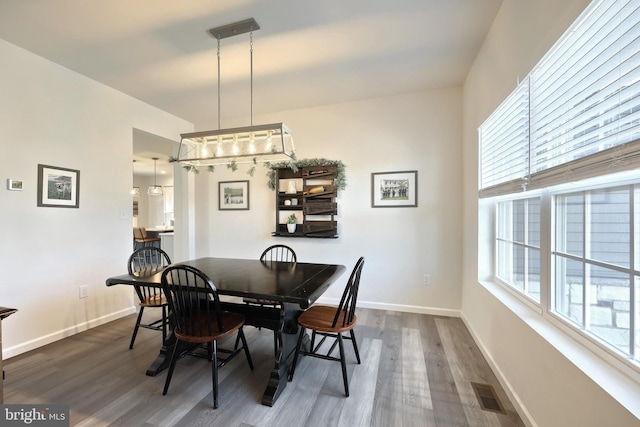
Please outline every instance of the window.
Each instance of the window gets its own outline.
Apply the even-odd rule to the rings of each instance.
[[[640,170],[640,2],[633,0],[593,0],[584,12],[514,91],[479,128],[480,155],[479,198],[495,198],[495,225],[493,278],[538,306],[545,315],[551,314],[565,325],[640,369],[640,175],[636,172],[633,179],[620,178],[619,172]]]
[[[499,262],[497,266],[497,277],[503,281],[519,290],[537,302],[540,302],[540,198],[530,198],[519,200],[512,200],[500,202],[498,206],[497,258]]]
[[[640,273],[637,269],[637,255],[640,251],[639,234],[630,231],[639,229],[640,223],[637,211],[639,204],[640,184],[590,190],[554,195],[555,216],[553,229],[555,246],[552,250],[552,267],[554,271],[551,282],[553,293],[552,311],[559,314],[580,329],[585,331],[614,348],[630,359],[640,361],[637,326],[633,320],[640,316],[640,306],[633,296],[637,295]]]

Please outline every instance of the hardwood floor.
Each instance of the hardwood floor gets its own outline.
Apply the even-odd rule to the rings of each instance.
[[[363,364],[357,366],[350,342],[345,345],[351,394],[345,399],[339,363],[306,357],[301,359],[293,379],[273,407],[262,406],[260,402],[273,362],[273,336],[271,331],[244,327],[256,370],[250,371],[243,357],[238,357],[220,370],[220,407],[213,410],[210,367],[205,359],[187,357],[178,361],[168,394],[162,397],[166,371],[155,377],[146,376],[145,371],[157,354],[161,337],[157,331],[140,330],[133,351],[128,346],[135,319],[132,315],[7,360],[4,366],[6,377],[4,385],[5,403],[52,404],[69,404],[71,426],[240,426],[244,427],[279,426],[472,426],[520,426],[524,425],[460,319],[358,308],[358,325],[355,329]],[[482,410],[471,382],[492,385],[506,413]],[[234,336],[221,342],[220,346],[233,346]]]

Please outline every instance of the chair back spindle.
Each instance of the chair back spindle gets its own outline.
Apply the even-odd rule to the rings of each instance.
[[[360,278],[364,262],[364,257],[360,257],[354,269],[351,274],[344,291],[334,318],[332,323],[332,327],[335,328],[340,320],[341,318],[341,326],[345,326],[353,321],[355,314]]]

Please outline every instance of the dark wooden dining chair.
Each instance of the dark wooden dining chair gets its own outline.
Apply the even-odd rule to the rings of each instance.
[[[134,288],[139,300],[139,312],[133,332],[129,348],[132,349],[139,329],[141,327],[162,332],[163,343],[167,337],[168,322],[167,311],[168,303],[161,288],[141,285],[136,285]],[[168,254],[161,249],[156,247],[142,247],[133,252],[128,261],[128,273],[132,275],[136,273],[151,273],[156,272],[171,264]],[[141,322],[145,308],[160,308],[162,312],[162,318],[145,324]]]
[[[287,245],[277,244],[269,247],[263,251],[259,259],[263,262],[270,262],[274,261],[285,262],[289,262],[293,263],[297,262],[297,257],[295,251]],[[245,304],[258,305],[262,307],[271,307],[276,308],[281,307],[279,303],[263,299],[246,297],[242,299]],[[274,331],[274,352],[277,357],[278,343],[278,338],[277,331]],[[236,348],[239,342],[236,339]]]
[[[250,368],[254,368],[243,330],[245,319],[241,314],[222,311],[220,307],[220,302],[216,287],[208,276],[194,267],[179,264],[168,267],[162,274],[162,283],[164,292],[167,297],[175,325],[175,336],[177,340],[173,350],[163,392],[163,396],[167,394],[177,359],[181,356],[182,350],[181,341],[194,350],[206,344],[207,350],[207,357],[212,367],[213,399],[213,407],[218,408],[218,369],[223,366],[243,350]],[[242,342],[243,346],[232,351],[218,348],[217,341],[231,334],[236,331]],[[219,357],[219,352],[228,353],[225,358]],[[189,350],[189,354],[198,355]]]
[[[344,337],[351,340],[358,364],[361,363],[354,330],[357,321],[355,312],[360,279],[365,257],[361,257],[356,264],[346,286],[338,307],[319,305],[314,305],[299,316],[298,321],[300,330],[295,353],[288,380],[292,381],[298,358],[300,354],[322,359],[341,362],[345,394],[348,398],[349,391],[343,340],[344,333],[349,332],[349,336]],[[312,331],[310,350],[306,351],[301,350],[303,339],[307,329]],[[335,340],[325,355],[320,349],[327,337]],[[330,356],[338,343],[340,358]],[[321,342],[315,345],[316,335],[322,336]]]

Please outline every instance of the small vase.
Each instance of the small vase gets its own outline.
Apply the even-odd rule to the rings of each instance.
[[[287,229],[289,233],[295,233],[297,224],[293,223],[287,223]]]
[[[296,194],[297,192],[296,186],[296,182],[292,180],[291,179],[288,183],[288,187],[286,193],[287,194]]]

